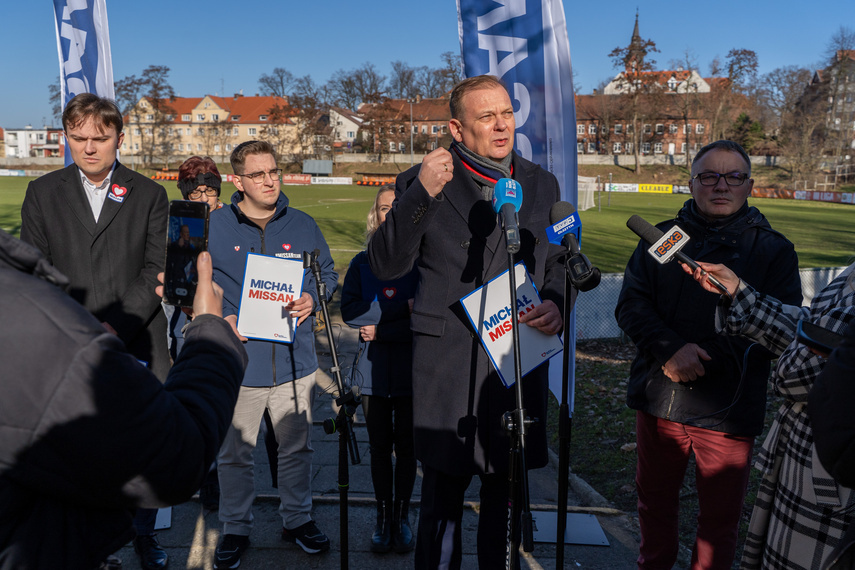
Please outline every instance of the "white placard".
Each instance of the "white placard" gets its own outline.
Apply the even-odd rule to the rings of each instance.
[[[506,271],[460,300],[498,374],[507,388],[515,383],[511,308],[509,304],[510,293],[509,272]],[[523,324],[519,326],[521,372],[523,376],[544,362],[562,351],[563,345],[558,335],[547,335],[532,327]],[[523,263],[515,264],[516,290],[516,308],[518,315],[531,311],[542,302]]]
[[[302,261],[250,253],[247,258],[237,324],[238,331],[247,338],[289,343],[293,342],[295,323],[290,311],[284,307],[301,297],[304,271]]]

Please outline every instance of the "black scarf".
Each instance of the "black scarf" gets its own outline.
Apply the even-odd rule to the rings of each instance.
[[[451,150],[455,152],[482,193],[485,200],[492,200],[495,183],[501,178],[511,178],[513,173],[512,158],[513,153],[509,153],[500,163],[484,158],[470,150],[462,143],[453,140]]]

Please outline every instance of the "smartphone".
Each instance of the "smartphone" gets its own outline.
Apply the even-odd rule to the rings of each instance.
[[[797,330],[797,338],[802,344],[829,355],[840,343],[843,339],[843,335],[807,321],[799,320]]]
[[[208,218],[209,208],[207,203],[181,200],[174,200],[169,204],[163,301],[167,304],[188,307],[192,307],[198,279],[196,267],[196,260],[199,253],[207,249],[208,241]]]

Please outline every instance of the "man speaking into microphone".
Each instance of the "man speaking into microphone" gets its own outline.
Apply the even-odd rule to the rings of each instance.
[[[649,244],[642,240],[629,260],[616,310],[617,322],[639,349],[632,366],[628,385],[627,406],[638,411],[636,427],[638,459],[636,478],[641,539],[638,568],[672,568],[677,558],[679,494],[690,454],[694,451],[699,509],[697,535],[692,557],[691,569],[728,569],[732,566],[748,477],[754,437],[762,432],[770,354],[746,340],[718,336],[713,323],[719,296],[702,290],[677,263],[661,263],[648,252]],[[727,264],[754,287],[793,304],[802,304],[797,258],[792,244],[772,228],[760,211],[746,203],[753,186],[750,160],[741,145],[723,139],[703,147],[693,159],[690,184],[692,196],[673,219],[656,225],[667,234],[675,224],[689,237],[683,258]]]
[[[560,198],[556,177],[513,152],[515,122],[512,103],[503,82],[487,75],[465,79],[452,89],[449,128],[454,140],[450,149],[439,148],[426,156],[421,164],[397,176],[395,205],[369,244],[368,251],[372,272],[381,280],[397,279],[417,264],[420,276],[411,317],[413,336],[413,388],[415,451],[424,471],[415,568],[460,568],[463,497],[473,475],[481,477],[481,504],[478,535],[478,556],[480,568],[504,568],[508,513],[508,461],[510,441],[502,426],[501,415],[516,408],[515,391],[504,386],[462,310],[460,299],[508,269],[508,255],[502,223],[491,205],[497,180],[504,178],[515,179],[523,196],[518,212],[520,247],[513,261],[523,260],[544,302],[518,319],[521,325],[552,335],[562,331],[563,281],[562,247],[547,243],[548,210]],[[523,377],[524,405],[530,418],[539,418],[526,436],[526,465],[532,469],[547,464],[545,427],[548,365],[544,364]]]

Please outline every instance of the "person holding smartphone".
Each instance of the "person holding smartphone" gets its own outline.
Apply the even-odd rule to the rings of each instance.
[[[223,205],[219,198],[221,190],[222,177],[215,162],[209,157],[192,156],[183,162],[179,168],[177,185],[185,200],[208,204],[209,212],[220,209]],[[187,321],[183,312],[176,309],[171,305],[163,305],[169,321],[169,350],[170,356],[174,362],[183,344],[183,338],[181,330]]]
[[[827,358],[797,339],[796,334],[800,318],[837,333],[842,333],[855,318],[855,264],[849,266],[814,298],[809,307],[788,305],[753,288],[724,265],[699,262],[693,276],[708,292],[720,292],[707,280],[707,272],[727,287],[730,297],[722,295],[715,312],[715,325],[720,334],[737,335],[753,340],[779,357],[771,379],[777,393],[785,398],[760,452],[756,465],[763,473],[749,528],[740,568],[825,568],[855,515],[850,506],[855,497],[852,490],[836,482],[818,459],[813,430],[808,411],[808,398],[815,381],[825,367]],[[686,273],[693,272],[684,266]]]
[[[107,332],[98,320],[68,294],[70,279],[50,264],[35,248],[0,231],[0,313],[14,325],[0,328],[0,356],[4,377],[0,387],[0,568],[91,570],[134,537],[134,513],[140,505],[151,508],[180,503],[191,496],[202,480],[200,465],[210,464],[227,432],[247,360],[246,352],[222,316],[222,291],[213,282],[211,255],[199,256],[199,282],[193,308],[196,317],[186,330],[188,342],[164,385],[117,336]]]
[[[209,157],[192,156],[183,162],[179,168],[177,185],[185,200],[206,203],[210,212],[220,208],[224,205],[219,199],[221,191],[222,177],[214,160]],[[184,341],[182,330],[188,321],[187,315],[176,306],[163,304],[169,323],[169,345],[170,355],[174,362],[180,352]],[[219,487],[216,466],[214,462],[199,491],[200,503],[208,510],[217,510],[219,503]],[[178,247],[183,246],[179,242]]]

